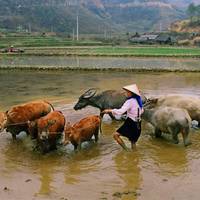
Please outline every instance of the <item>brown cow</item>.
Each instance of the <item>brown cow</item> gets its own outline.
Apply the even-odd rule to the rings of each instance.
[[[32,137],[37,138],[38,144],[42,152],[45,153],[49,151],[50,150],[56,149],[56,144],[57,140],[62,134],[64,130],[65,124],[65,118],[61,111],[54,111],[52,112],[51,112],[45,116],[40,118],[33,121],[28,122],[28,128],[29,132]]]
[[[2,132],[4,130],[6,123],[7,120],[6,113],[2,112],[0,112],[0,132]]]
[[[6,128],[6,131],[11,133],[14,140],[15,138],[16,140],[16,135],[17,135],[22,131],[24,131],[28,133],[27,130],[27,122],[30,121],[34,120],[46,115],[54,109],[53,107],[49,102],[40,100],[41,101],[35,101],[29,102],[25,104],[17,105],[8,110],[5,114],[6,116],[6,123],[2,123],[1,125],[3,130],[4,129]]]
[[[70,125],[70,123],[67,123],[65,127],[65,139],[64,144],[68,144],[69,142],[70,141],[74,146],[75,151],[76,150],[78,146],[79,150],[81,147],[81,143],[85,141],[90,141],[94,134],[95,140],[96,143],[98,140],[98,135],[99,129],[101,125],[101,121],[100,116],[92,115],[94,116],[91,116],[84,118],[78,122],[73,125]]]

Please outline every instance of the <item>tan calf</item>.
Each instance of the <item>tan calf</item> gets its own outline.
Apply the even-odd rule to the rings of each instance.
[[[85,141],[90,141],[94,134],[95,140],[96,143],[98,140],[98,135],[101,122],[100,116],[92,115],[94,116],[90,116],[83,119],[73,125],[70,125],[70,123],[67,123],[65,127],[65,139],[64,144],[68,144],[70,142],[74,145],[74,149],[81,148],[81,143]]]

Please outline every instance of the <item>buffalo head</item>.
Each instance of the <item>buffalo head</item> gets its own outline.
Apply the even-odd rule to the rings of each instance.
[[[96,93],[96,89],[92,88],[88,90],[86,92],[80,96],[78,101],[74,107],[75,110],[78,110],[83,108],[89,105],[90,105],[90,100]]]
[[[144,105],[144,108],[147,109],[151,109],[156,107],[157,106],[158,98],[150,98],[148,99],[147,99]]]

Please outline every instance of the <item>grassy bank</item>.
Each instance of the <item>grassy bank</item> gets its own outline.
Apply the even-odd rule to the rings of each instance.
[[[82,46],[74,47],[76,46],[71,47],[67,46],[69,47],[38,47],[24,48],[25,50],[26,51],[22,54],[15,54],[11,53],[5,54],[8,55],[25,55],[46,56],[71,56],[75,55],[80,56],[126,56],[147,57],[196,57],[200,57],[200,48],[189,48],[183,47],[185,48],[177,47],[172,47],[150,46],[152,47],[146,46],[142,46],[138,47],[134,46],[123,47],[113,46],[86,46],[80,47]],[[1,55],[5,55],[4,53],[1,53]]]

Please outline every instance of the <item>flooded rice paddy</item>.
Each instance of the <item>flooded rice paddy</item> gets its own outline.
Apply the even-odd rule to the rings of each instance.
[[[42,57],[34,56],[5,56],[4,59],[0,58],[0,68],[6,67],[13,68],[36,68],[47,69],[45,68],[52,69],[56,68],[65,69],[110,69],[133,70],[154,70],[158,71],[162,70],[173,71],[196,71],[200,72],[200,58],[147,58],[125,57],[89,57],[73,56],[69,57],[61,56],[40,56]]]
[[[182,138],[179,145],[173,145],[170,137],[165,135],[160,139],[156,139],[152,134],[152,128],[146,124],[143,124],[143,131],[137,145],[137,150],[133,152],[125,152],[113,141],[112,134],[116,128],[120,126],[121,122],[111,121],[105,117],[102,126],[103,132],[100,136],[98,144],[92,143],[84,143],[82,150],[80,152],[74,153],[71,145],[65,147],[61,147],[56,151],[43,155],[32,150],[33,142],[23,133],[20,134],[17,141],[13,142],[10,134],[5,132],[0,135],[0,199],[18,199],[22,200],[28,199],[91,200],[116,200],[120,199],[127,200],[158,200],[162,199],[167,200],[186,200],[190,199],[199,200],[200,168],[200,130],[191,130],[191,136],[192,145],[185,148],[182,143]],[[88,107],[79,111],[74,111],[73,106],[81,94],[87,89],[91,87],[99,88],[99,91],[109,89],[116,89],[120,88],[124,85],[132,83],[137,83],[147,96],[172,93],[191,94],[200,96],[200,73],[162,73],[110,72],[58,71],[14,71],[0,70],[0,111],[6,111],[10,106],[32,100],[39,99],[48,99],[59,110],[61,110],[69,121],[74,122],[90,114],[99,114],[98,110],[94,108]],[[127,145],[130,144],[126,139]]]

